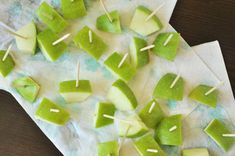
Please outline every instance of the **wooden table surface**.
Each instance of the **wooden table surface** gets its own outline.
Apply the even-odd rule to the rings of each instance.
[[[221,45],[228,72],[233,89],[235,92],[235,20],[235,0],[179,0],[170,23],[173,25],[176,30],[180,32],[183,37],[191,46],[210,41],[219,40]],[[0,91],[0,156],[26,156],[30,155],[37,156],[47,156],[62,155],[40,130],[11,95],[3,91]]]

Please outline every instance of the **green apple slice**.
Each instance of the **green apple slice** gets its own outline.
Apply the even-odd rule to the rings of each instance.
[[[153,100],[151,101],[139,112],[139,116],[145,124],[147,127],[152,128],[156,128],[156,127],[165,116],[165,115],[160,106],[158,102],[157,104],[157,101]]]
[[[153,49],[154,54],[158,55],[159,56],[168,60],[173,61],[175,58],[177,54],[178,49],[180,45],[180,34],[178,33],[172,32],[170,33],[163,33],[159,34],[154,42],[155,47]],[[169,40],[168,44],[164,46],[164,45],[167,41],[169,39],[170,35],[173,35],[171,39]]]
[[[227,152],[233,145],[235,141],[235,138],[233,137],[226,137],[222,135],[225,134],[231,134],[230,130],[226,127],[223,123],[216,119],[212,120],[209,124],[204,130],[209,137],[215,141],[218,145],[219,146],[225,151]]]
[[[134,142],[134,145],[137,150],[141,156],[166,156],[165,152],[162,150],[158,144],[150,134],[148,134],[146,135],[141,137],[141,138]],[[150,150],[153,150],[158,151],[156,153],[148,151]]]
[[[115,81],[112,85],[111,89],[109,91],[108,96],[107,96],[110,101],[114,104],[117,109],[123,111],[132,110],[136,108],[137,104],[137,100],[133,92],[125,82],[119,79],[120,80]]]
[[[207,148],[193,148],[191,149],[184,149],[183,152],[183,156],[209,156],[209,154]]]
[[[134,138],[139,137],[145,134],[146,132],[147,134],[148,129],[147,127],[141,120],[137,115],[131,115],[133,116],[129,116],[124,119],[127,121],[128,121],[128,122],[119,121],[118,120],[119,136],[123,137],[126,136],[128,138]],[[130,122],[131,123],[127,123],[129,122]]]
[[[68,24],[63,18],[63,17],[59,15],[59,13],[55,12],[57,11],[53,9],[50,5],[45,2],[42,2],[38,9],[37,9],[36,13],[39,18],[50,28],[53,32],[58,33],[62,32],[67,26]]]
[[[108,142],[99,143],[98,145],[98,156],[119,156],[119,145],[117,141],[110,141]]]
[[[128,63],[130,62],[125,61],[120,68],[118,68],[119,64],[121,61],[123,57],[119,54],[116,52],[115,52],[107,58],[104,63],[107,68],[108,69],[115,75],[119,78],[125,81],[126,82],[132,79],[136,73],[136,69],[130,64]]]
[[[63,97],[67,103],[72,103],[84,101],[86,99],[92,94],[92,91],[91,86],[89,80],[79,80],[79,85],[80,86],[76,87],[76,80],[71,80],[69,81],[64,81],[60,83],[59,91],[60,93]]]
[[[99,128],[113,123],[113,119],[106,118],[103,116],[104,114],[112,116],[114,116],[115,112],[115,110],[116,110],[114,105],[110,103],[98,103],[96,107],[98,108],[96,108],[95,121],[95,128]]]
[[[153,16],[152,18],[147,21],[146,22],[146,18],[153,12],[143,6],[138,6],[136,9],[130,25],[130,29],[131,29],[141,35],[146,36],[147,36],[154,33],[158,31],[162,28],[162,25],[158,17],[157,16]]]
[[[45,98],[44,98],[37,109],[35,114],[35,118],[39,119],[46,122],[58,125],[65,125],[68,121],[70,118],[70,114],[65,110],[56,104],[49,100]]]
[[[63,14],[64,17],[68,19],[74,19],[85,16],[86,14],[86,10],[85,5],[83,0],[61,0],[61,7]]]
[[[22,38],[17,36],[15,37],[17,46],[20,51],[25,52],[31,54],[35,54],[37,41],[36,36],[37,38],[37,32],[35,23],[33,21],[29,23],[18,30],[17,33],[21,35],[26,37],[26,39]]]
[[[6,52],[7,51],[1,50],[0,51],[0,72],[3,77],[5,77],[9,74],[10,74],[13,69],[14,69],[15,65],[13,58],[12,58],[9,54],[3,62],[3,60],[4,56]]]
[[[167,73],[169,74],[164,75],[159,81],[156,86],[153,93],[153,97],[156,98],[168,100],[172,100],[181,101],[183,99],[184,87],[184,82],[181,76],[175,84],[173,88],[171,88],[172,83],[173,83],[177,76],[177,75],[171,73]]]
[[[155,137],[156,141],[160,143],[160,144],[167,145],[173,145],[178,146],[182,145],[182,122],[181,124],[182,116],[180,115],[172,115],[174,116],[167,117],[162,120],[158,126],[155,132]],[[176,126],[176,129],[172,131],[169,130]]]
[[[39,33],[37,37],[38,43],[41,50],[44,55],[48,60],[52,61],[56,61],[64,52],[67,47],[67,46],[63,41],[55,45],[53,45],[53,41],[54,42],[60,38],[53,32],[49,29],[45,29],[45,30]]]
[[[102,31],[114,33],[120,33],[122,32],[120,23],[120,19],[119,14],[117,10],[113,11],[109,13],[113,21],[111,22],[108,17],[107,14],[102,15],[97,18],[96,25],[97,29],[101,30]]]
[[[189,98],[198,102],[209,106],[215,108],[217,103],[217,99],[218,93],[216,90],[211,93],[207,95],[205,95],[209,90],[213,88],[213,87],[205,85],[200,85],[198,86],[194,89],[193,89],[189,95]]]
[[[96,59],[98,60],[107,49],[107,46],[101,38],[94,33],[89,27],[85,26],[78,32],[74,39],[74,41],[75,45],[86,51],[86,52],[92,56]],[[89,31],[91,31],[92,33],[92,42],[90,42],[89,35]]]
[[[143,51],[139,51],[143,48],[147,46],[147,42],[143,39],[135,37],[134,36],[130,45],[130,49],[131,59],[132,64],[134,64],[134,66],[138,68],[143,66],[149,63],[149,55],[148,50]]]
[[[19,78],[13,81],[13,86],[20,95],[26,100],[30,102],[34,102],[37,97],[40,87],[32,78],[28,77],[23,77]]]

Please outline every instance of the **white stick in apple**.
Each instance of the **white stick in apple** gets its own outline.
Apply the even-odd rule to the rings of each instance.
[[[93,40],[92,37],[92,31],[90,29],[88,32],[89,37],[89,41],[91,44]]]
[[[173,34],[170,34],[166,40],[163,45],[166,46],[171,40],[173,36]]]
[[[217,85],[206,92],[205,95],[206,96],[210,94],[214,91],[219,87],[225,83],[223,81],[221,82]]]
[[[141,52],[151,49],[155,47],[155,45],[151,45],[147,46],[143,48],[140,49]]]
[[[5,54],[2,59],[3,63],[5,61],[9,54],[11,50],[13,44],[10,44],[10,45],[7,50]]]
[[[174,126],[170,128],[169,131],[170,132],[171,132],[177,129],[177,126]]]
[[[53,16],[48,14],[44,12],[42,12],[42,14],[43,16],[49,18],[47,19],[53,20],[55,18]]]
[[[107,15],[108,18],[111,23],[113,22],[113,20],[108,11],[106,8],[106,7],[103,2],[103,0],[100,0],[101,5],[104,10],[106,15]]]
[[[145,151],[152,153],[158,153],[158,150],[156,149],[148,149]]]
[[[130,124],[127,128],[127,129],[123,138],[121,141],[120,145],[119,146],[119,150],[120,152],[121,148],[125,141],[128,133],[131,127],[131,126]]]
[[[155,107],[156,103],[154,100],[150,107],[148,113],[152,113],[153,108]]]
[[[155,9],[145,20],[146,22],[154,16],[165,4],[166,3],[163,3]]]
[[[57,40],[52,43],[53,47],[54,46],[68,38],[71,34],[69,33],[67,34],[66,34]]]
[[[79,87],[79,83],[80,69],[80,64],[79,60],[77,64],[77,68],[76,81],[76,87],[78,88]]]
[[[123,57],[118,66],[119,69],[123,64],[127,58],[128,57],[128,53],[126,53]]]
[[[19,37],[23,39],[27,39],[28,38],[16,32],[15,30],[4,23],[0,21],[0,26],[3,27],[6,31],[7,32],[14,36],[15,36]]]
[[[235,134],[222,134],[223,137],[235,137]]]
[[[132,124],[132,122],[130,121],[125,120],[117,118],[113,116],[107,114],[103,114],[103,117],[111,119],[120,121],[128,124]]]
[[[170,87],[172,89],[175,85],[179,79],[180,77],[180,73],[178,73],[177,76],[172,83]]]
[[[59,109],[55,109],[51,108],[50,111],[50,112],[54,112],[57,113],[61,111]]]

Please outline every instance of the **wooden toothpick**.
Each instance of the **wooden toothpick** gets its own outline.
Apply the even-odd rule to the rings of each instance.
[[[148,113],[152,113],[153,108],[155,107],[156,103],[154,100],[153,103],[152,103],[150,108],[149,109]]]
[[[147,50],[151,49],[155,47],[155,45],[150,45],[145,47],[140,49],[141,52]]]
[[[158,150],[156,149],[148,149],[145,151],[152,153],[158,153]]]
[[[130,121],[125,120],[117,118],[113,116],[107,114],[103,114],[103,117],[111,119],[120,121],[128,124],[132,124],[132,122]]]
[[[165,4],[166,3],[163,3],[155,9],[145,20],[146,22],[154,16]]]
[[[235,137],[235,134],[222,134],[223,137]]]
[[[6,31],[7,32],[12,35],[15,36],[19,37],[23,39],[27,39],[28,38],[16,32],[15,30],[4,23],[0,21],[0,26],[4,28]]]
[[[212,88],[208,91],[205,93],[205,97],[206,96],[210,94],[214,91],[219,87],[225,83],[223,81],[221,82],[216,86]]]
[[[50,112],[54,112],[57,113],[61,111],[58,109],[52,109],[51,107]]]
[[[163,45],[165,46],[169,43],[173,36],[173,34],[170,34],[166,40]]]
[[[79,81],[80,69],[80,64],[79,60],[77,64],[77,68],[76,81],[76,86],[78,89],[79,85]]]
[[[10,45],[7,50],[2,59],[3,63],[5,61],[9,54],[11,50],[13,44],[10,44]]]
[[[89,41],[91,44],[93,39],[92,36],[92,31],[90,29],[88,33],[89,37]]]
[[[55,18],[51,15],[46,14],[48,13],[42,12],[41,14],[45,17],[46,17],[51,20],[53,20]]]
[[[128,53],[126,53],[123,57],[118,66],[119,69],[123,64],[127,58],[128,57]]]
[[[128,133],[131,127],[131,125],[128,125],[127,129],[123,138],[119,146],[119,152],[126,139]]]
[[[113,22],[113,20],[108,11],[106,8],[106,7],[103,2],[103,0],[100,0],[101,5],[104,10],[106,15],[107,15],[108,18],[111,23]]]
[[[169,131],[170,132],[171,132],[177,129],[177,126],[174,126],[170,128]]]
[[[172,89],[175,85],[179,79],[180,78],[180,74],[179,73],[172,83],[170,87]]]
[[[57,40],[52,43],[53,47],[54,46],[68,38],[71,34],[69,33],[67,34],[66,34]]]

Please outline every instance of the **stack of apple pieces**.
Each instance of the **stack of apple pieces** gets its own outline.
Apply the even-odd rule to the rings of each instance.
[[[182,116],[178,114],[179,115],[175,115],[164,118],[160,123],[156,129],[155,134],[155,139],[156,139],[158,143],[165,145],[173,145],[178,146],[182,145],[182,124],[181,122]]]
[[[35,114],[35,118],[39,119],[46,122],[58,125],[64,125],[68,122],[70,118],[70,114],[65,110],[56,104],[49,100],[45,98],[44,98],[37,109]]]
[[[227,135],[231,134],[230,130],[220,121],[216,119],[213,119],[209,124],[204,130],[208,136],[209,135],[218,145],[219,146],[225,151],[227,151],[232,147],[235,142],[235,138],[233,137],[225,136],[223,135]]]
[[[105,118],[104,115],[114,116],[115,112],[115,110],[116,110],[114,105],[110,103],[105,103],[101,102],[99,103],[98,103],[96,107],[95,122],[95,128],[99,128],[113,123],[113,119]]]
[[[154,42],[155,47],[153,49],[154,54],[158,55],[159,56],[168,60],[173,61],[175,58],[180,45],[180,35],[179,33],[171,32],[169,33],[163,33],[159,34]]]
[[[56,61],[64,52],[67,47],[67,46],[63,41],[55,45],[53,45],[54,42],[59,39],[58,35],[54,33],[54,32],[49,29],[45,29],[45,30],[39,33],[37,37],[38,43],[41,50],[43,54],[48,60],[52,61]]]
[[[120,68],[119,65],[123,58],[120,53],[115,52],[109,56],[105,61],[104,63],[107,68],[108,69],[115,75],[119,78],[126,82],[127,82],[133,78],[136,73],[136,70],[129,62],[125,61]]]
[[[98,156],[119,156],[119,145],[117,141],[110,141],[108,142],[99,143],[98,145]]]
[[[50,5],[45,2],[42,2],[38,9],[37,9],[36,13],[41,20],[50,28],[53,32],[58,33],[62,32],[67,26],[68,25],[66,21],[63,18],[63,17],[58,14]]]
[[[107,48],[107,46],[103,40],[92,31],[89,27],[85,26],[77,33],[74,39],[74,41],[75,45],[82,49],[92,56],[97,60],[99,59],[106,50]],[[89,33],[89,32],[91,32],[90,36]]]
[[[176,74],[169,73],[165,75],[159,80],[159,81],[156,86],[153,93],[153,97],[156,98],[168,100],[172,100],[181,101],[183,99],[184,87],[184,83],[183,78],[180,77],[173,87],[171,87],[173,82],[174,82],[177,76]]]
[[[191,149],[184,149],[182,153],[183,155],[181,156],[209,156],[209,152],[208,152],[207,148],[193,148]]]
[[[134,142],[134,145],[137,150],[141,156],[166,156],[166,155],[163,150],[162,150],[158,144],[150,134],[146,134],[148,135],[143,136],[139,139]]]
[[[9,55],[7,56],[5,60],[3,60],[5,55],[6,51],[2,50],[0,50],[0,72],[3,77],[5,77],[9,74],[10,74],[13,69],[14,69],[15,65],[13,58]]]
[[[111,22],[107,15],[107,14],[102,15],[97,18],[96,25],[97,29],[105,32],[116,33],[121,33],[122,31],[120,23],[120,19],[119,14],[117,10],[114,11],[110,12],[109,14],[112,19],[112,20]]]
[[[138,6],[136,9],[130,25],[130,29],[131,29],[141,35],[146,36],[150,35],[162,29],[162,25],[158,17],[156,16],[151,17],[148,21],[147,18],[151,15],[152,11],[143,6]]]
[[[61,95],[65,100],[68,103],[72,103],[84,101],[86,99],[91,95],[92,91],[91,86],[89,80],[79,80],[79,86],[76,86],[76,80],[71,80],[69,81],[64,81],[60,83],[59,87],[59,91]]]
[[[189,93],[189,98],[198,102],[214,108],[216,107],[217,102],[217,98],[218,94],[217,90],[215,90],[211,93],[207,95],[206,94],[207,92],[213,88],[213,87],[205,85],[200,85],[198,86],[192,90],[190,94]]]
[[[12,86],[13,84],[13,86],[22,97],[26,100],[30,102],[34,102],[38,94],[40,87],[32,78],[28,77],[20,77],[22,78],[18,78],[14,80]]]
[[[74,19],[85,16],[86,14],[86,10],[85,5],[83,0],[61,0],[61,7],[63,14],[63,16],[67,19]]]

